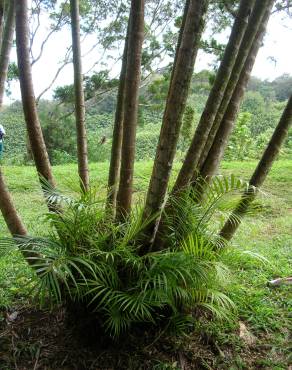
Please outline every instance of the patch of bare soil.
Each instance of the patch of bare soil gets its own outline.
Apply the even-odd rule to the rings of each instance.
[[[181,339],[160,335],[149,330],[142,330],[133,334],[129,334],[117,343],[108,340],[104,340],[102,334],[95,330],[95,339],[89,332],[77,333],[78,323],[68,323],[68,318],[64,308],[52,312],[36,310],[30,307],[1,313],[2,317],[0,323],[0,370],[94,370],[152,369],[181,369],[185,370],[198,369],[263,369],[266,368],[258,365],[257,359],[265,357],[265,353],[254,345],[250,346],[243,343],[240,351],[241,361],[245,364],[242,368],[236,366],[236,354],[230,344],[220,347],[214,339],[205,334],[197,334]],[[243,334],[247,336],[247,329]]]

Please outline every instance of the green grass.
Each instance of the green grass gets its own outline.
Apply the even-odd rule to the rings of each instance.
[[[276,162],[267,180],[257,201],[262,205],[262,212],[252,217],[247,217],[234,238],[234,243],[239,251],[249,251],[257,253],[266,258],[269,262],[254,258],[247,254],[231,258],[228,262],[233,271],[231,296],[237,306],[239,319],[243,321],[257,339],[255,348],[250,350],[251,356],[255,356],[252,367],[247,357],[243,355],[243,343],[239,341],[236,327],[225,324],[212,323],[206,324],[204,330],[210,331],[215,338],[219,346],[229,346],[232,350],[232,357],[218,360],[216,367],[228,360],[229,367],[224,368],[237,369],[260,368],[269,369],[287,369],[289,350],[289,331],[291,327],[289,320],[289,306],[291,311],[292,304],[291,293],[291,287],[283,286],[276,288],[267,288],[267,282],[273,278],[291,276],[292,242],[292,160],[281,160]],[[35,234],[46,234],[46,226],[43,222],[46,210],[34,167],[14,167],[10,166],[3,168],[7,183],[15,201],[17,207],[30,233]],[[30,271],[20,255],[16,254],[0,258],[0,306],[8,306],[26,299],[29,294]],[[152,166],[151,162],[138,162],[136,166],[135,183],[135,189],[136,197],[146,192]],[[224,162],[222,168],[222,173],[232,173],[247,180],[255,167],[257,162]],[[60,189],[66,189],[69,183],[77,183],[76,166],[72,165],[54,167],[54,172]],[[91,169],[91,182],[103,188],[106,183],[108,164],[92,164]],[[8,235],[4,221],[0,218],[0,236]],[[180,168],[177,162],[175,169]]]

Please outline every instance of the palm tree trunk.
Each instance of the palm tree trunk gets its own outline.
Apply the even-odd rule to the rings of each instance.
[[[8,189],[7,189],[1,169],[0,170],[0,209],[6,224],[12,236],[12,237],[23,236],[27,235],[27,231],[14,205],[13,200]],[[27,263],[32,266],[36,263],[38,255],[36,252],[28,252],[24,250],[20,250]]]
[[[15,15],[14,2],[15,1],[11,0],[10,3],[7,17],[3,34],[3,38],[1,40],[0,67],[0,111],[3,104],[4,87],[8,69],[9,59],[13,37],[15,21]],[[7,226],[9,230],[12,235],[26,235],[27,233],[26,229],[14,205],[13,200],[5,183],[3,174],[0,167],[0,209]],[[3,11],[3,7],[0,7],[0,16],[2,21]],[[3,6],[2,1],[0,6]]]
[[[0,206],[1,212],[9,230],[12,236],[17,235],[26,235],[27,233],[26,229],[14,205],[13,200],[5,184],[3,174],[0,168]]]
[[[8,189],[7,189],[1,169],[0,170],[0,209],[6,224],[12,236],[12,237],[23,236],[27,235],[27,231],[25,226],[22,221],[14,205],[13,200]],[[27,263],[32,266],[36,263],[38,255],[36,252],[28,252],[24,250],[20,250]]]
[[[22,100],[24,115],[32,151],[35,163],[39,176],[42,187],[44,190],[44,183],[43,179],[48,182],[54,187],[55,183],[52,173],[51,167],[42,132],[37,111],[33,86],[29,52],[29,39],[28,16],[27,11],[28,7],[27,0],[16,1],[16,38],[17,54],[19,74],[20,85]]]
[[[258,52],[262,44],[263,38],[265,34],[267,25],[270,15],[271,7],[266,12],[263,20],[248,56],[233,94],[215,137],[213,143],[205,161],[200,169],[200,177],[209,180],[217,171],[222,158],[235,122],[251,73]]]
[[[288,131],[292,124],[292,94],[288,101],[287,105],[268,145],[259,163],[250,180],[248,190],[243,195],[237,206],[223,227],[220,232],[220,236],[227,240],[231,240],[231,239],[239,226],[242,218],[246,213],[250,205],[256,197],[256,192],[255,188],[261,187],[269,172],[277,156],[284,141],[288,134]]]
[[[191,0],[186,0],[185,3],[181,24],[179,32],[178,37],[175,54],[173,63],[173,67],[171,72],[170,85],[171,85],[175,72],[175,67],[177,63],[178,53],[179,55],[178,50],[180,49],[185,26],[188,13],[190,5]]]
[[[131,13],[129,38],[128,42],[127,61],[125,85],[123,128],[122,149],[120,176],[120,181],[117,199],[117,217],[121,219],[127,215],[131,209],[133,186],[133,180],[135,153],[136,128],[137,124],[138,108],[138,100],[141,70],[142,47],[144,36],[144,10],[145,4],[144,0],[132,0],[131,5]]]
[[[0,43],[2,46],[2,38],[4,23],[4,5],[3,0],[0,0]]]
[[[150,182],[147,195],[145,209],[145,216],[147,217],[156,213],[162,209],[167,191],[168,183],[171,172],[176,149],[184,111],[188,95],[189,87],[193,72],[196,57],[199,46],[204,25],[204,20],[208,5],[208,1],[191,0],[188,7],[185,7],[186,15],[184,16],[185,20],[182,25],[175,60],[167,98],[160,135]]]
[[[0,108],[3,104],[3,99],[6,79],[8,70],[10,53],[13,42],[13,38],[15,27],[15,1],[11,0],[9,3],[8,11],[6,19],[4,28],[2,34],[1,52],[0,57]],[[1,27],[2,30],[2,24]]]
[[[116,107],[114,127],[113,132],[113,138],[111,152],[111,157],[109,170],[108,187],[108,204],[111,209],[113,214],[115,213],[116,201],[118,188],[120,167],[121,155],[122,140],[123,130],[123,116],[124,110],[123,106],[124,102],[124,92],[126,71],[127,59],[128,42],[129,34],[129,23],[128,25],[127,34],[124,47],[121,71],[119,81],[119,85],[117,97],[117,103]],[[191,0],[187,0],[185,5],[185,9],[182,22],[182,28],[184,28],[185,21],[188,7]],[[178,46],[181,42],[182,31],[179,35]],[[174,61],[175,66],[176,61]]]
[[[125,86],[126,75],[127,65],[127,59],[129,36],[131,15],[130,13],[129,19],[124,47],[121,70],[120,74],[116,108],[111,151],[111,155],[109,171],[108,184],[108,199],[107,204],[108,208],[115,218],[115,214],[117,195],[118,191],[120,170],[121,158],[121,154],[123,131],[124,106]]]
[[[206,108],[201,118],[181,169],[179,173],[173,189],[173,193],[179,191],[187,186],[192,178],[194,173],[197,168],[200,157],[207,140],[212,127],[216,126],[215,135],[219,124],[227,107],[235,87],[237,83],[242,69],[267,8],[275,0],[256,0],[245,32],[242,32],[242,28],[247,26],[241,20],[241,28],[238,23],[240,18],[238,17],[234,24],[233,33],[232,31],[233,40],[228,44],[224,58],[228,61],[227,66],[222,62],[218,72],[219,76],[216,80],[209,96],[214,96],[214,100],[220,93],[221,99],[217,98],[216,107],[211,98]],[[237,39],[236,34],[241,31],[241,37]],[[229,48],[234,51],[230,56],[228,51]],[[221,95],[221,86],[226,87],[222,89],[225,95]],[[240,5],[245,7],[245,1]],[[209,106],[213,108],[209,112]],[[235,39],[237,42],[232,46]],[[222,80],[221,75],[226,77]],[[234,31],[235,25],[237,31]],[[244,19],[246,20],[247,14]]]
[[[213,143],[218,129],[221,124],[221,122],[228,107],[230,100],[230,94],[232,90],[232,85],[231,87],[225,96],[219,110],[218,111],[212,128],[209,134],[207,141],[203,150],[201,154],[198,166],[199,170],[203,165],[205,161]],[[268,3],[266,12],[263,19],[262,24],[264,24],[265,20],[264,21],[265,18],[267,23],[274,3],[274,0],[272,0]],[[256,35],[255,40],[259,37],[260,31],[259,29],[257,36]],[[194,173],[193,182],[196,180],[196,175],[199,173],[195,174]],[[260,28],[262,28],[261,25]]]
[[[89,188],[89,177],[88,160],[87,139],[85,117],[85,104],[83,84],[82,64],[81,57],[80,32],[79,7],[79,0],[70,0],[71,27],[72,37],[73,64],[74,72],[74,81],[75,103],[75,117],[76,121],[77,143],[78,171],[82,190],[86,192]]]

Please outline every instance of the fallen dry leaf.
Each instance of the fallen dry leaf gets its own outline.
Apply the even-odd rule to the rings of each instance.
[[[248,330],[246,326],[243,322],[239,322],[239,335],[242,340],[248,345],[250,346],[256,343],[256,337]]]

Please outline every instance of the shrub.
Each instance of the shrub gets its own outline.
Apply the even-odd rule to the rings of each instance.
[[[158,131],[156,126],[153,131],[148,129],[144,131],[144,130],[137,133],[136,152],[136,160],[146,160],[153,159],[155,158],[157,142],[158,142],[159,132],[159,128]]]
[[[103,133],[99,131],[94,133],[90,133],[88,136],[88,157],[90,161],[95,162],[104,162],[109,160],[110,159],[111,147],[111,140],[108,140],[108,136],[103,135]]]
[[[65,151],[59,150],[52,150],[51,155],[51,162],[55,165],[66,164],[73,163],[77,160],[74,157]]]
[[[235,181],[233,177],[230,182],[225,179],[214,181],[203,203],[194,202],[194,194],[189,192],[183,195],[173,208],[177,211],[167,220],[166,247],[161,251],[151,251],[145,254],[141,253],[143,242],[143,232],[151,220],[142,220],[143,209],[137,206],[129,219],[117,225],[108,217],[103,204],[98,197],[98,192],[93,190],[81,196],[76,200],[51,190],[47,193],[51,202],[63,204],[62,214],[47,214],[51,227],[48,237],[17,237],[13,240],[23,252],[35,256],[30,258],[37,276],[35,291],[39,296],[42,303],[50,299],[51,303],[71,303],[84,306],[91,312],[95,312],[106,333],[114,337],[138,324],[166,325],[183,332],[193,319],[191,315],[198,307],[222,318],[229,318],[233,303],[223,292],[227,269],[221,261],[221,241],[212,231],[208,225],[215,210],[222,212],[222,195],[243,187],[241,182]],[[0,244],[7,248],[7,239]]]

